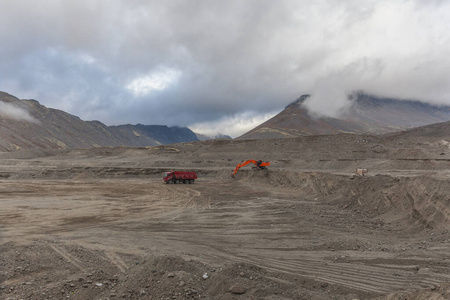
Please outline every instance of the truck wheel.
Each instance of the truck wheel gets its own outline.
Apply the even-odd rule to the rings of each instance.
[[[189,181],[185,180],[183,182],[184,184],[188,184],[186,183]]]

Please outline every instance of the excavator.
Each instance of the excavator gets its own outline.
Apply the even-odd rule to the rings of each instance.
[[[240,168],[245,166],[250,163],[252,163],[256,166],[255,168],[260,170],[264,169],[269,166],[270,166],[270,162],[264,162],[261,160],[255,161],[257,160],[246,160],[248,161],[244,161],[238,164],[234,170],[234,171],[231,176],[234,177],[234,176]]]

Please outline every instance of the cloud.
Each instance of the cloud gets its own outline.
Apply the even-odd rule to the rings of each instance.
[[[11,119],[15,120],[24,121],[35,123],[38,123],[39,121],[30,115],[28,111],[22,108],[16,106],[12,104],[0,101],[0,117],[7,119]]]
[[[163,91],[178,80],[180,73],[178,70],[170,69],[162,69],[164,70],[157,71],[144,76],[140,76],[132,80],[125,88],[132,92],[134,96],[141,97],[148,95],[153,91]]]
[[[325,71],[316,76],[311,89],[312,96],[307,103],[311,110],[328,115],[336,115],[339,110],[347,104],[347,95],[356,90],[362,90],[368,93],[380,96],[419,100],[435,104],[450,105],[450,99],[448,95],[450,79],[446,74],[450,69],[450,60],[446,58],[446,53],[450,48],[450,36],[445,19],[450,16],[450,3],[439,2],[424,4],[420,1],[409,1],[403,2],[395,1],[383,2],[373,6],[366,18],[357,20],[358,26],[349,25],[350,34],[343,34],[339,47],[334,54],[335,62],[329,65]]]
[[[264,122],[273,117],[278,111],[261,115],[260,113],[250,112],[252,111],[247,111],[230,117],[226,117],[216,120],[207,122],[203,122],[197,123],[190,125],[190,129],[196,132],[204,134],[210,136],[216,136],[224,133],[225,131],[229,135],[234,138],[239,136],[246,132],[247,132]]]
[[[91,2],[42,0],[38,7],[32,0],[0,1],[0,89],[19,97],[37,99],[46,106],[61,109],[85,119],[98,119],[110,125],[128,123],[161,124],[190,126],[196,124],[218,124],[223,120],[251,123],[251,118],[281,110],[300,95],[308,93],[312,95],[308,104],[316,113],[333,115],[346,104],[348,91],[361,90],[380,96],[422,100],[430,103],[450,105],[450,60],[449,1],[394,0],[296,1],[290,0],[170,1],[112,1],[100,0]]]

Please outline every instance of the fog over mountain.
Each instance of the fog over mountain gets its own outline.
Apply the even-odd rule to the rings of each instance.
[[[307,135],[325,135],[342,133],[365,134],[377,135],[406,130],[416,127],[443,122],[450,123],[450,106],[433,105],[417,101],[375,97],[361,92],[356,92],[349,96],[349,106],[341,110],[337,117],[332,117],[315,114],[306,106],[312,95],[303,95],[289,105],[282,111],[272,118],[239,137],[239,139],[268,139],[289,138]]]
[[[292,100],[305,93],[312,94],[305,104],[311,111],[332,117],[348,104],[348,94],[358,90],[381,97],[418,100],[429,103],[450,105],[450,59],[449,1],[394,0],[344,1],[271,1],[267,0],[229,1],[112,1],[101,0],[90,2],[45,0],[39,1],[20,0],[0,2],[0,88],[22,99],[38,99],[45,106],[60,109],[86,120],[99,119],[108,125],[131,124],[161,124],[187,126],[196,132],[212,135],[218,132],[236,137],[277,114]],[[8,111],[9,116],[26,117],[19,112]],[[9,109],[0,107],[4,114]]]
[[[7,119],[19,120],[23,120],[28,121],[33,123],[37,123],[38,121],[30,115],[28,111],[20,107],[15,106],[11,104],[3,102],[0,102],[0,117]]]

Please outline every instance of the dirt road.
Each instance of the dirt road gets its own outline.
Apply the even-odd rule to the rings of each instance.
[[[371,299],[446,299],[450,297],[449,233],[448,206],[450,191],[448,164],[440,144],[426,145],[428,152],[402,144],[403,154],[387,142],[375,141],[376,151],[362,153],[374,145],[363,143],[356,149],[350,137],[345,137],[359,157],[344,147],[331,157],[324,150],[319,157],[314,151],[300,153],[298,149],[305,146],[302,140],[283,141],[283,151],[270,150],[273,156],[271,169],[262,171],[243,168],[233,180],[229,174],[239,157],[267,159],[255,151],[268,151],[241,141],[231,149],[229,142],[207,143],[140,149],[100,149],[60,152],[5,154],[1,159],[3,178],[0,182],[0,299],[7,299]],[[194,169],[200,174],[196,184],[166,185],[161,178],[161,172],[168,169]],[[353,166],[362,164],[372,166],[367,177],[352,176]],[[318,140],[329,152],[335,141]],[[356,143],[362,137],[352,137]],[[387,149],[381,155],[378,149]],[[314,141],[307,146],[313,149]]]

